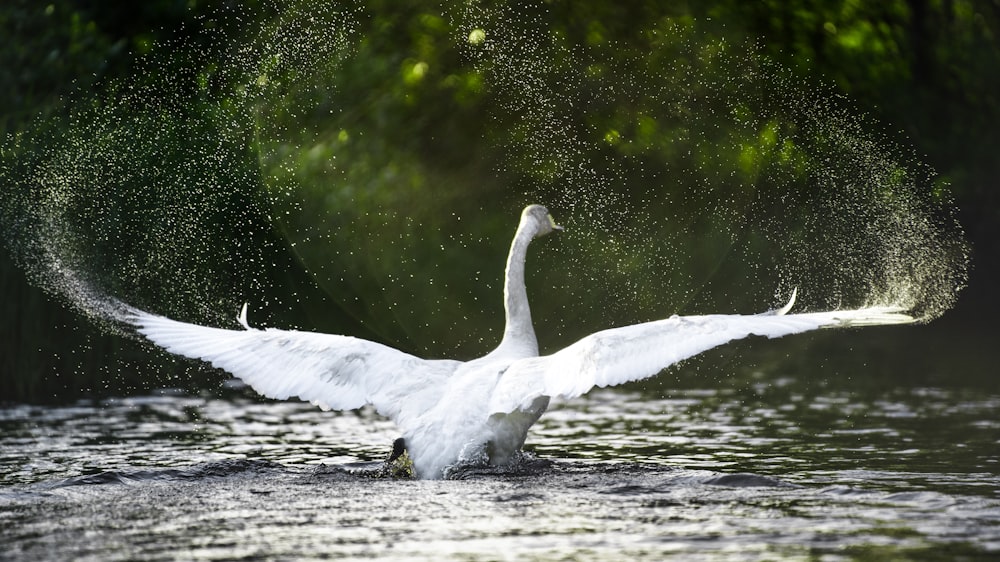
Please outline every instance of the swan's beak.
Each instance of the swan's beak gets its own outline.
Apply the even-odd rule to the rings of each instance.
[[[553,231],[561,232],[564,231],[564,227],[556,223],[554,219],[550,214],[548,218],[550,223],[550,224]]]

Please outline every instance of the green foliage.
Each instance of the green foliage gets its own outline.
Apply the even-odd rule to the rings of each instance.
[[[550,202],[556,215],[589,222],[592,232],[574,231],[552,246],[541,242],[531,259],[551,265],[528,280],[541,299],[537,321],[554,333],[553,346],[593,329],[700,308],[752,310],[773,300],[774,283],[728,288],[726,279],[772,275],[783,258],[795,258],[817,278],[837,278],[840,286],[816,306],[853,302],[867,287],[834,252],[859,233],[816,224],[823,213],[855,212],[849,203],[815,194],[849,183],[874,204],[863,208],[869,228],[901,228],[919,238],[921,225],[884,225],[909,203],[892,194],[929,188],[946,198],[942,181],[929,186],[894,159],[857,161],[861,137],[841,115],[855,110],[834,94],[843,91],[887,122],[901,126],[975,208],[984,232],[995,233],[996,216],[995,165],[999,14],[990,2],[736,2],[549,2],[513,6],[503,2],[234,3],[157,1],[135,6],[62,0],[43,5],[22,0],[0,7],[0,27],[15,39],[0,45],[0,81],[16,85],[0,95],[3,131],[1,225],[13,255],[0,272],[0,282],[24,298],[7,305],[2,398],[29,399],[104,387],[103,363],[127,370],[137,350],[95,330],[24,283],[25,268],[35,284],[59,292],[36,266],[56,246],[68,268],[89,272],[86,281],[119,298],[182,318],[227,325],[242,302],[251,301],[251,323],[301,325],[378,339],[421,354],[473,356],[491,347],[499,336],[501,267],[516,213],[529,199]],[[854,267],[885,277],[898,261],[869,263],[880,249],[857,246]],[[808,94],[795,89],[795,76],[768,62],[764,54],[814,82],[826,76],[837,88]],[[892,249],[922,260],[917,248],[895,241]],[[53,342],[47,325],[75,325]],[[117,380],[143,380],[141,370],[110,375]],[[580,312],[580,300],[599,304]]]
[[[86,88],[110,70],[125,48],[124,42],[116,42],[101,33],[94,22],[72,9],[69,2],[42,3],[29,0],[13,0],[0,10],[0,34],[6,38],[0,52],[0,80],[5,86],[0,93],[0,132],[6,133],[18,129],[35,117],[36,112],[48,112],[59,105],[60,96],[68,94],[76,87]]]

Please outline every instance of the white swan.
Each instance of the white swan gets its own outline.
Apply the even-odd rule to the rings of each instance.
[[[677,317],[600,331],[548,356],[539,356],[524,283],[525,258],[530,240],[559,229],[543,205],[525,207],[507,259],[504,291],[506,326],[500,346],[484,357],[467,362],[422,359],[380,344],[347,336],[249,327],[245,304],[239,316],[242,331],[192,325],[127,307],[122,318],[153,342],[170,352],[206,361],[241,378],[263,396],[280,399],[299,397],[326,409],[353,409],[371,403],[377,412],[393,420],[400,428],[418,478],[442,478],[448,467],[464,460],[488,458],[493,465],[508,462],[520,451],[529,428],[547,408],[550,397],[574,398],[596,387],[616,385],[653,376],[674,363],[731,340],[757,335],[772,338],[825,327],[911,323],[913,319],[894,306],[816,313],[788,314],[796,295],[781,309],[756,315],[716,315]]]

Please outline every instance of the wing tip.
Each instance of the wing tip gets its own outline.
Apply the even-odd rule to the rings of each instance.
[[[122,324],[136,328],[140,328],[144,326],[147,321],[156,316],[121,301],[115,300],[114,303],[115,307],[112,314],[114,320]]]
[[[832,322],[822,327],[857,327],[887,325],[898,325],[915,323],[919,320],[908,313],[909,309],[905,307],[896,305],[887,306],[871,306],[864,308],[839,312],[834,311],[829,313]],[[791,295],[787,303],[780,308],[763,313],[764,315],[783,316],[788,314],[795,304],[797,297],[797,287],[792,290]]]
[[[907,313],[907,309],[897,306],[868,307],[855,311],[845,311],[843,316],[836,317],[837,323],[828,327],[856,327],[911,324],[917,322],[916,318]]]

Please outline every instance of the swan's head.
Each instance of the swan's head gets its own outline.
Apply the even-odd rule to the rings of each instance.
[[[525,208],[522,213],[521,220],[522,226],[529,226],[533,228],[535,237],[543,236],[554,231],[562,231],[563,227],[557,224],[545,206],[534,204]]]

